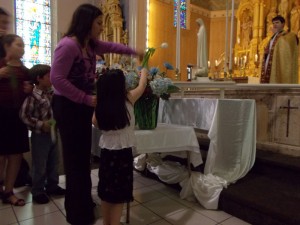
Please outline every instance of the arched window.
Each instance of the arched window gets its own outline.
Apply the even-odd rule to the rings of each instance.
[[[180,1],[180,24],[181,28],[186,29],[187,27],[187,5],[186,0],[174,0],[174,26],[177,27],[177,17],[178,11],[177,4],[178,6],[178,1]]]
[[[15,0],[16,29],[16,34],[22,37],[25,45],[25,53],[23,57],[23,61],[25,66],[29,68],[36,64],[51,64],[51,4],[51,0]]]

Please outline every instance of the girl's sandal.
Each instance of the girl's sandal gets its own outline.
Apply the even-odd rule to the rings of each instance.
[[[11,191],[12,192],[4,193],[3,194],[2,199],[3,203],[10,204],[11,204],[15,206],[23,206],[25,205],[25,201],[23,199],[19,199],[15,197],[13,192]],[[13,201],[12,198],[14,196],[16,200]]]

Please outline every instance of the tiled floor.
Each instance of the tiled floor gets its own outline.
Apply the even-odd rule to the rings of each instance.
[[[213,225],[217,224],[224,225],[244,225],[249,224],[222,211],[206,210],[197,203],[188,202],[179,198],[179,194],[176,190],[165,185],[155,180],[143,177],[139,173],[135,172],[134,189],[135,202],[131,203],[130,216],[130,225],[168,225],[172,224],[177,225]],[[43,205],[32,203],[32,196],[28,187],[23,187],[15,190],[18,196],[26,199],[26,204],[23,208],[0,203],[0,225],[68,225],[65,219],[64,198],[52,198],[50,203]],[[97,204],[95,212],[99,218],[94,225],[102,225],[102,219],[100,213],[100,202],[97,196],[98,170],[94,169],[91,174],[93,186],[92,193],[94,200]],[[64,176],[60,176],[60,185],[64,187]],[[124,215],[121,220],[125,222],[125,214],[126,210],[124,208]]]

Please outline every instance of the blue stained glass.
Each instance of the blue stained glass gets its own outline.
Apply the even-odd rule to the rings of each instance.
[[[25,66],[29,68],[36,64],[41,63],[51,65],[51,7],[50,0],[15,0],[16,24],[16,31],[17,35],[21,36],[24,42],[25,46],[25,53],[23,57],[23,61]]]
[[[181,28],[186,29],[186,22],[187,24],[186,17],[187,9],[186,0],[180,0],[180,24]],[[177,19],[178,9],[177,11],[178,0],[174,0],[174,26],[177,27]]]

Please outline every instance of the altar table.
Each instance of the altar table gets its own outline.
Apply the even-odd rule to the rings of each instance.
[[[216,99],[194,98],[172,98],[167,101],[160,100],[158,121],[161,122],[181,125],[192,126],[199,129],[208,130],[208,136],[210,139],[210,143],[207,160],[205,167],[205,174],[212,173],[225,179],[229,182],[234,182],[245,175],[254,164],[256,149],[256,120],[255,101],[251,99]]]
[[[140,130],[138,129],[134,131],[136,136],[136,149],[133,151],[138,154],[149,153],[161,153],[165,155],[173,155],[176,151],[175,155],[181,157],[186,157],[186,151],[190,152],[190,162],[195,166],[201,165],[203,163],[198,142],[193,126],[188,126],[169,124],[158,123],[157,127],[152,130]],[[92,144],[92,154],[99,156],[100,154],[100,149],[98,145],[101,133],[97,128],[93,127]]]
[[[172,98],[167,101],[160,100],[158,122],[192,126],[199,129],[208,130],[208,136],[210,140],[210,144],[203,174],[199,172],[193,172],[188,181],[183,184],[181,194],[181,198],[188,199],[192,196],[196,196],[197,200],[207,209],[217,209],[219,196],[223,188],[232,183],[245,176],[252,167],[255,161],[256,149],[256,118],[255,101],[248,99],[215,99],[193,98]]]

